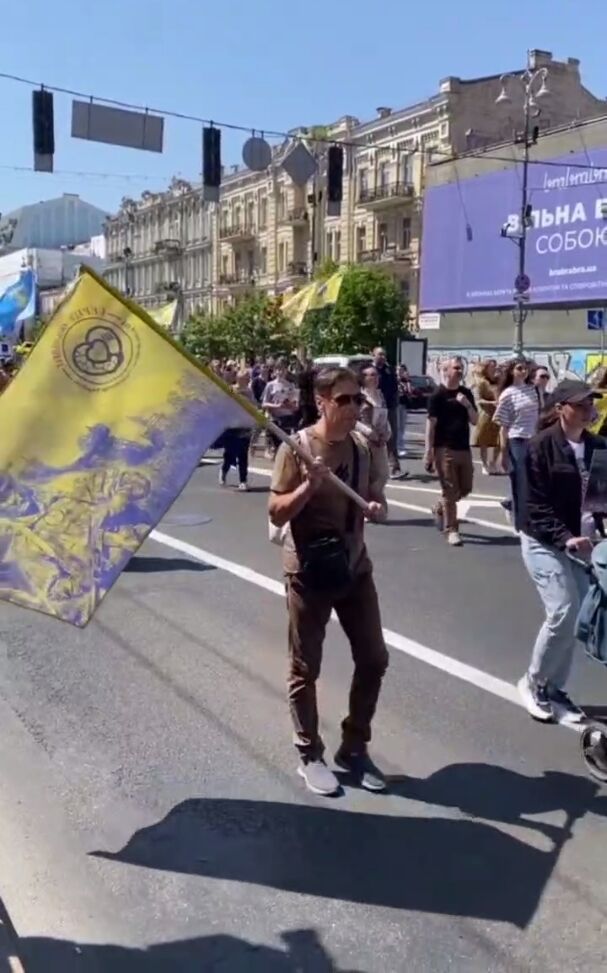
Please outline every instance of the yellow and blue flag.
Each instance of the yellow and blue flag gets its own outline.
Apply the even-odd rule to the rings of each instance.
[[[140,308],[122,298],[88,268],[83,268],[80,278],[61,303],[20,372],[0,399],[0,597],[80,626],[86,624],[131,557],[181,492],[206,449],[229,427],[253,426],[260,418],[253,406],[233,394],[223,383],[189,356]]]
[[[21,274],[18,280],[5,289],[0,296],[0,336],[9,337],[16,335],[18,322],[34,316],[36,312],[36,278],[33,270],[29,269]]]
[[[177,310],[177,301],[175,300],[155,308],[149,310],[150,315],[157,324],[170,331],[173,327]]]
[[[285,316],[296,327],[300,327],[307,312],[313,310],[318,310],[326,306],[336,304],[343,280],[344,269],[340,269],[324,281],[320,280],[314,281],[304,287],[299,291],[285,299],[282,305],[282,311]]]

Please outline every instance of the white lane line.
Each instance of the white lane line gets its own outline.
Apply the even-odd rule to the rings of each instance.
[[[503,535],[516,536],[516,531],[512,528],[506,525],[479,518],[468,516],[467,514],[461,518],[463,522],[486,528]],[[422,513],[432,518],[432,509],[418,505],[404,502],[388,497],[388,505],[418,513]],[[265,468],[255,467],[249,467],[249,472],[261,476],[269,477],[272,475],[271,471]],[[416,488],[411,488],[414,492]],[[474,500],[471,496],[470,500]]]
[[[383,629],[386,644],[392,648],[513,704],[522,706],[515,686],[501,679],[419,643],[389,629]],[[284,584],[243,565],[226,559],[160,531],[154,530],[150,535],[150,539],[202,563],[215,567],[276,595],[285,596]]]

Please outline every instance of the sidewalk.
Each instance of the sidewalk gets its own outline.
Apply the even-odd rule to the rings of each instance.
[[[25,973],[25,969],[18,955],[19,945],[17,936],[1,898],[0,899],[0,973]]]

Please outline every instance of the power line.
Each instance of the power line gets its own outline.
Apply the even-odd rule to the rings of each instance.
[[[170,180],[175,177],[175,174],[169,175],[163,175],[159,174],[155,175],[134,173],[117,173],[93,171],[71,170],[55,170],[50,173],[45,173],[45,175],[58,176],[69,176],[99,178],[103,179],[138,180],[152,181],[165,180]],[[37,172],[33,166],[18,165],[12,164],[0,164],[0,170],[19,172]]]
[[[263,129],[259,127],[209,119],[186,113],[140,105],[103,96],[89,94],[60,86],[45,84],[13,74],[0,72],[0,79],[8,80],[37,89],[39,88],[92,102],[98,102],[118,108],[194,122],[203,126],[214,127],[251,134],[259,133],[263,137],[286,139],[298,138],[302,141],[312,141],[331,145],[335,144],[348,147],[368,149],[377,147],[372,143],[334,138],[328,138],[316,133],[306,134]],[[437,148],[432,152],[445,156],[447,160],[472,158],[496,161],[512,162],[512,158],[490,154],[481,150],[463,153],[443,152]],[[593,169],[597,166],[578,163],[560,163],[553,161],[529,160],[529,165],[541,165],[561,167],[566,164],[571,168],[586,169]]]

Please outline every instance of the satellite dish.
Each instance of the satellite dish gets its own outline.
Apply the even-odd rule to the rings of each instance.
[[[268,143],[262,137],[252,136],[243,145],[242,157],[245,164],[250,170],[257,172],[264,171],[270,165],[271,159],[271,149]]]

